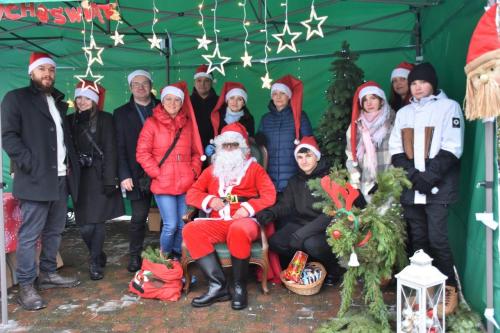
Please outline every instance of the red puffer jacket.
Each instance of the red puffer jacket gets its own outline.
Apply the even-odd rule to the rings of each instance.
[[[152,179],[151,188],[151,192],[155,194],[180,195],[187,191],[201,172],[201,165],[200,154],[196,151],[194,143],[194,135],[199,135],[193,131],[192,123],[184,109],[179,112],[175,118],[171,118],[166,112],[160,103],[153,109],[153,116],[147,119],[140,133],[137,144],[136,155],[136,159],[145,171]],[[181,134],[174,148],[161,167],[158,166],[165,153],[172,143],[176,132],[180,128],[182,128]]]

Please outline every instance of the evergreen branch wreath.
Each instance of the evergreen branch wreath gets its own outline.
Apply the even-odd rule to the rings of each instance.
[[[377,179],[378,189],[365,209],[361,210],[351,205],[358,194],[348,182],[348,170],[332,167],[330,174],[321,179],[310,180],[308,184],[315,195],[324,199],[316,204],[316,208],[321,209],[326,214],[332,217],[332,221],[326,231],[327,235],[327,240],[333,251],[343,265],[349,264],[343,280],[341,293],[342,301],[338,314],[341,318],[349,310],[357,282],[361,279],[364,284],[363,289],[364,301],[368,308],[368,312],[385,328],[389,328],[388,314],[380,287],[380,281],[391,277],[393,269],[402,269],[407,263],[405,247],[406,228],[399,199],[404,187],[411,187],[411,183],[407,178],[404,170],[399,168],[392,168],[378,174]]]

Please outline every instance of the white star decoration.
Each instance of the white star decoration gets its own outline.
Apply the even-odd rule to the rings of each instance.
[[[84,47],[82,48],[87,55],[88,57],[88,66],[91,66],[94,62],[98,62],[100,65],[104,65],[102,60],[101,55],[104,50],[105,49],[101,47],[97,47],[97,46],[93,37],[92,35],[90,38],[90,46],[88,47]],[[93,55],[93,51],[97,52],[95,56]]]
[[[151,49],[155,48],[160,49],[161,47],[160,45],[161,39],[158,39],[156,35],[154,33],[152,38],[148,38],[148,40],[150,43],[150,47]]]
[[[252,67],[252,63],[251,62],[252,56],[248,55],[248,53],[246,50],[245,53],[243,57],[241,57],[241,59],[243,62],[243,67]]]
[[[110,36],[111,39],[114,40],[114,46],[118,46],[120,44],[124,44],[123,37],[124,39],[124,35],[123,34],[119,34],[117,30],[115,30],[114,36]]]
[[[311,10],[310,15],[308,20],[305,20],[300,22],[303,26],[307,28],[307,33],[306,40],[308,40],[315,35],[317,35],[323,38],[324,37],[323,32],[321,26],[326,20],[329,17],[327,16],[318,17],[316,12],[314,6],[311,6]],[[316,25],[315,29],[312,28],[312,25]],[[312,21],[316,22],[318,23],[312,23],[314,22]]]
[[[219,49],[219,46],[217,45],[212,55],[202,55],[202,56],[209,64],[208,68],[207,73],[211,73],[212,71],[217,70],[225,77],[224,64],[227,62],[232,58],[228,57],[221,56]],[[214,65],[213,62],[215,61],[219,61],[219,65]]]
[[[204,34],[202,38],[198,38],[196,39],[198,42],[198,49],[203,48],[206,50],[208,50],[208,44],[212,43],[212,40],[210,40],[206,38],[206,34]]]
[[[262,83],[263,81],[262,88],[272,89],[271,88],[271,84],[272,80],[269,76],[269,74],[267,71],[266,74],[264,77],[261,77]]]
[[[94,75],[91,69],[88,65],[85,75],[75,75],[74,77],[83,83],[81,89],[85,90],[86,89],[91,89],[98,93],[98,89],[97,84],[103,77],[102,75]],[[85,81],[93,81],[93,84],[89,84]]]
[[[295,40],[303,33],[299,32],[291,32],[287,21],[285,19],[285,24],[283,28],[283,32],[281,33],[272,34],[273,37],[279,41],[279,45],[277,51],[277,53],[279,53],[285,49],[286,48],[287,48],[296,53],[297,52],[295,44]],[[291,36],[292,36],[289,43],[285,42],[286,36],[285,38],[286,35]]]

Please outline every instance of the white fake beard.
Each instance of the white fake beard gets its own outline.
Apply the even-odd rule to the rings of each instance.
[[[214,168],[213,172],[214,176],[224,179],[224,185],[228,186],[235,182],[240,175],[244,167],[244,165],[247,159],[244,153],[241,149],[236,149],[231,151],[227,151],[222,149],[216,151],[212,161]]]

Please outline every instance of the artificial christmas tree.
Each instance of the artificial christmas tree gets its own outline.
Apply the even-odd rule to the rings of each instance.
[[[345,152],[346,140],[346,132],[350,123],[352,104],[352,98],[357,87],[363,83],[364,72],[354,63],[359,57],[358,53],[351,52],[347,41],[343,41],[341,50],[334,53],[334,55],[337,59],[333,61],[330,70],[333,74],[332,78],[332,82],[327,91],[327,97],[329,104],[328,110],[323,115],[318,130],[318,138],[323,158],[326,158],[330,165],[336,165],[340,167],[344,167],[346,158]]]

